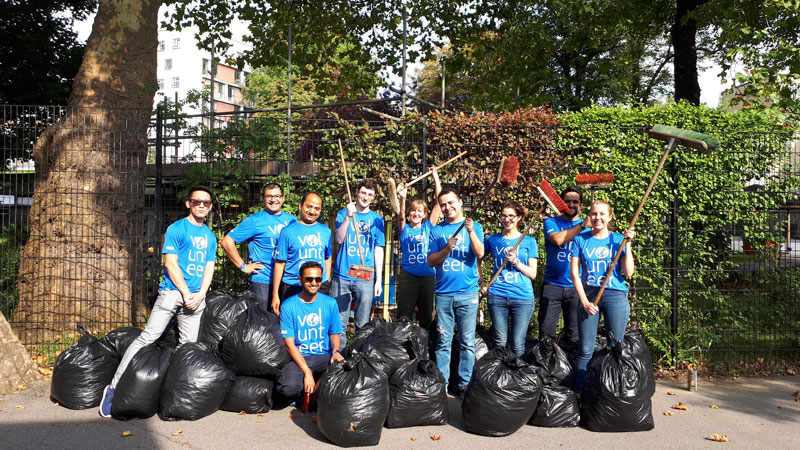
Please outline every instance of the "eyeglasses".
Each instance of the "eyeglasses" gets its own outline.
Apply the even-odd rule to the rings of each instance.
[[[281,194],[277,195],[264,195],[263,197],[266,199],[270,200],[275,199],[279,199],[283,197],[283,195]]]
[[[312,283],[312,282],[316,283],[320,283],[322,282],[322,278],[320,277],[304,277],[304,282],[308,283]]]
[[[189,201],[192,207],[196,207],[202,204],[206,207],[210,207],[212,205],[212,201],[210,200],[194,199],[190,199]]]
[[[507,219],[512,220],[518,217],[517,215],[500,215],[500,219]]]

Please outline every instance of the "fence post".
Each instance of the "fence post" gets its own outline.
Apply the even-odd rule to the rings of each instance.
[[[162,200],[162,170],[163,148],[163,103],[158,103],[156,111],[156,130],[155,153],[155,180],[154,205],[156,221],[156,235],[161,235],[163,215]]]
[[[422,131],[422,153],[423,169],[422,174],[427,173],[428,169],[427,154],[427,130],[428,132],[427,123],[427,117],[423,118]],[[423,181],[422,192],[425,193],[427,189],[427,177]],[[439,200],[434,199],[434,203]]]
[[[679,224],[678,211],[678,173],[677,156],[673,153],[671,163],[672,191],[671,238],[671,257],[672,261],[671,276],[671,282],[672,286],[671,295],[671,332],[672,336],[671,345],[671,351],[674,367],[677,368],[678,364],[678,344],[677,340],[679,311],[678,292],[679,238],[678,228]]]

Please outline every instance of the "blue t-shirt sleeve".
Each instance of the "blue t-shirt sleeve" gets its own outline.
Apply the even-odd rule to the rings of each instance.
[[[584,243],[583,237],[579,234],[573,239],[572,251],[571,256],[573,257],[580,258],[580,255],[581,249]]]
[[[332,243],[333,235],[327,227],[326,228],[328,231],[328,243],[325,250],[325,258],[326,260],[332,257],[332,248],[333,244]]]
[[[474,224],[473,228],[479,240],[482,241],[484,240],[484,233],[482,225],[476,222],[474,222]]]
[[[288,226],[281,230],[278,238],[276,248],[275,258],[273,259],[286,262],[288,258],[288,231],[289,227]]]
[[[345,219],[349,219],[346,214],[347,214],[347,210],[346,209],[342,209],[337,212],[336,219],[336,229],[337,229],[341,226]]]
[[[257,228],[254,220],[252,215],[246,218],[237,226],[232,230],[231,230],[229,234],[234,241],[238,244],[248,240],[257,234]]]
[[[529,236],[526,236],[525,241],[529,242],[528,243],[528,257],[529,259],[534,258],[538,259],[539,255],[538,254],[538,245],[536,241],[536,240]],[[524,261],[525,264],[528,261]]]
[[[343,330],[339,313],[338,306],[335,300],[331,302],[328,302],[329,308],[328,314],[329,318],[329,324],[328,331],[329,335],[342,334]],[[343,351],[345,346],[345,342],[340,342],[340,346]]]
[[[295,338],[294,324],[293,320],[295,315],[291,307],[291,303],[286,302],[281,306],[282,314],[278,317],[280,317],[280,322],[281,334],[283,338]]]
[[[181,233],[176,229],[178,228],[174,224],[169,226],[165,234],[164,240],[164,244],[162,250],[162,254],[178,254],[180,249],[180,239]]]
[[[433,227],[429,235],[428,255],[436,253],[440,251],[442,247],[439,246],[438,238],[441,233],[441,227],[435,226],[437,227]]]
[[[206,227],[208,238],[209,246],[207,254],[207,261],[216,261],[217,247],[217,239],[213,232],[208,228]]]
[[[385,224],[384,219],[380,216],[376,214],[376,218],[374,224],[374,231],[375,247],[383,247],[386,245],[385,234]]]

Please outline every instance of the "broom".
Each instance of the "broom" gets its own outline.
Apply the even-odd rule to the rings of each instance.
[[[609,187],[615,178],[613,174],[609,173],[597,173],[595,174],[576,174],[575,179],[578,186],[591,189],[591,203],[593,203],[595,198],[595,189],[603,189]]]
[[[357,242],[358,254],[362,265],[351,265],[348,271],[347,275],[354,278],[368,281],[372,280],[372,276],[374,269],[365,265],[363,251],[360,242],[360,235],[354,214],[351,218]],[[352,203],[352,197],[350,192],[347,171],[342,148],[341,139],[338,139],[338,145],[344,178],[346,186],[346,190],[348,198],[348,202]],[[346,234],[345,236],[345,244],[346,242]]]
[[[667,142],[664,153],[654,174],[636,210],[628,228],[630,228],[634,226],[653,187],[671,151],[675,149],[678,144],[705,152],[711,149],[715,149],[719,147],[719,142],[715,137],[690,130],[685,130],[662,125],[654,125],[652,129],[647,133],[649,137]],[[621,255],[623,248],[631,241],[627,238],[624,238],[621,245],[617,251],[613,260],[606,273],[605,278],[601,286],[593,303],[596,307],[599,304],[609,279]]]
[[[569,212],[569,208],[548,181],[545,179],[536,187],[539,192],[541,197],[545,200],[544,204],[531,219],[521,236],[518,239],[513,247],[508,253],[513,254],[530,231],[533,225],[549,206],[556,212],[560,213]],[[507,258],[505,259],[496,271],[486,287],[490,287],[497,278],[505,265]]]
[[[508,157],[504,157],[501,162],[497,177],[493,183],[484,193],[480,200],[480,206],[476,206],[471,210],[470,215],[482,207],[493,189],[499,184],[505,187],[510,187],[515,184],[519,171],[519,160],[513,155]],[[451,238],[459,234],[465,225],[466,221],[465,219],[451,237]]]
[[[399,202],[397,198],[397,189],[395,181],[391,176],[387,181],[388,188],[388,192],[387,192],[391,206],[395,214],[400,214],[400,207]]]

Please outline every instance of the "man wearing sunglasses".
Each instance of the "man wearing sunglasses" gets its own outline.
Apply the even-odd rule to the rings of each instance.
[[[221,245],[230,261],[241,271],[251,276],[251,287],[261,308],[265,311],[271,311],[271,297],[273,278],[273,257],[281,230],[292,221],[296,220],[294,216],[281,210],[284,203],[283,189],[278,184],[270,183],[264,187],[262,199],[265,209],[249,216],[223,238]],[[237,245],[243,242],[248,242],[248,255],[251,262],[245,261],[238,252]]]
[[[308,261],[301,264],[299,279],[303,291],[288,298],[280,307],[281,312],[280,317],[281,333],[292,361],[283,367],[277,381],[277,390],[288,399],[295,399],[303,393],[312,394],[317,380],[333,362],[343,360],[340,350],[341,343],[340,339],[341,325],[337,303],[335,299],[319,291],[322,281],[323,270],[321,264],[315,261]]]
[[[139,336],[128,348],[123,356],[110,385],[105,388],[100,407],[100,415],[104,417],[112,417],[112,404],[116,386],[131,360],[140,349],[156,341],[164,331],[176,312],[179,331],[180,345],[197,340],[201,318],[205,307],[205,295],[211,284],[214,268],[217,244],[216,237],[204,222],[212,206],[212,194],[209,189],[202,187],[193,187],[185,204],[189,211],[188,216],[170,225],[166,231],[162,252],[165,262],[165,268],[162,281],[159,287],[159,293],[146,326]]]
[[[544,228],[546,251],[546,269],[544,283],[540,297],[540,306],[537,318],[539,325],[539,337],[548,336],[555,334],[559,317],[563,310],[565,337],[566,341],[561,341],[561,346],[567,348],[578,343],[577,312],[580,302],[570,276],[570,258],[573,239],[586,228],[590,226],[589,219],[581,219],[582,195],[578,187],[568,187],[560,194],[570,210],[563,213],[559,216],[545,219]]]

